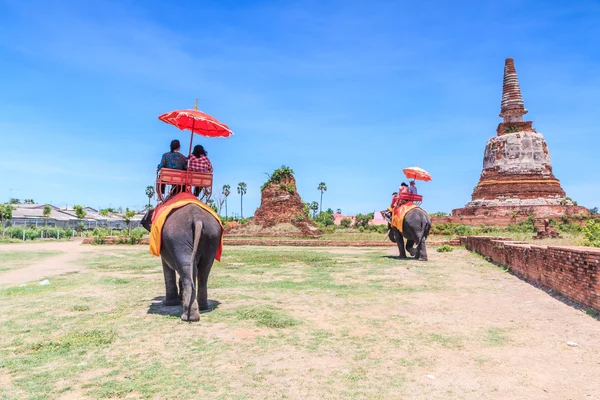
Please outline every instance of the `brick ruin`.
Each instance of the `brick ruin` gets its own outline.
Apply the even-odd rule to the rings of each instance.
[[[468,250],[473,251],[485,257],[490,261],[508,268],[511,272],[527,281],[548,289],[582,305],[600,312],[600,249],[587,247],[565,246],[544,246],[512,241],[508,238],[492,237],[461,237],[460,241]]]
[[[233,227],[227,231],[227,236],[254,236],[277,237],[285,236],[300,237],[315,237],[320,235],[314,222],[310,220],[304,212],[304,204],[297,190],[295,178],[290,175],[269,183],[261,192],[261,203],[259,208],[255,211],[254,218],[246,224]]]
[[[504,119],[498,126],[496,131],[497,135],[488,140],[484,152],[483,169],[479,181],[472,194],[472,199],[464,208],[452,210],[452,217],[493,217],[500,218],[515,214],[528,215],[532,214],[537,218],[550,218],[565,215],[589,215],[587,208],[575,206],[567,196],[553,173],[548,146],[543,136],[534,129],[531,121],[523,121],[523,117],[528,111],[524,106],[513,58],[507,58],[505,64],[500,117]]]

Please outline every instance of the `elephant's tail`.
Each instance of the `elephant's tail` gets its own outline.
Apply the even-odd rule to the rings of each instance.
[[[197,278],[197,274],[196,261],[198,254],[199,245],[202,231],[202,221],[194,221],[194,238],[193,247],[190,262],[189,271],[192,282],[192,293],[196,293],[196,289],[195,285]],[[190,314],[193,303],[196,299],[195,296],[190,296],[190,303],[188,306],[188,322],[190,319]]]

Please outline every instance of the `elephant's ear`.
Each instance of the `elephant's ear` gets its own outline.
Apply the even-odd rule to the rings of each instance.
[[[141,219],[140,223],[149,233],[151,230],[152,222],[152,218],[154,210],[153,208],[149,209],[148,210],[142,219]]]

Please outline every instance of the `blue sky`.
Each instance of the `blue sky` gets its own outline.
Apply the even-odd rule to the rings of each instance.
[[[299,192],[305,201],[319,200],[318,182],[328,183],[323,205],[350,214],[383,209],[403,178],[401,169],[417,164],[431,172],[434,181],[419,184],[427,211],[448,211],[466,204],[479,177],[486,140],[495,135],[500,105],[504,58],[514,58],[529,119],[548,142],[555,173],[569,196],[588,207],[600,206],[600,182],[597,156],[600,132],[600,2],[594,1],[353,1],[19,1],[0,1],[0,202],[15,197],[62,205],[142,207],[146,202],[144,188],[153,182],[156,165],[173,137],[185,142],[189,135],[157,120],[159,113],[192,106],[198,96],[200,108],[229,125],[236,134],[230,139],[195,139],[204,144],[216,169],[214,185],[248,183],[244,206],[246,216],[260,204],[260,187],[269,172],[284,164],[295,169]],[[231,194],[229,212],[239,211],[239,195]]]

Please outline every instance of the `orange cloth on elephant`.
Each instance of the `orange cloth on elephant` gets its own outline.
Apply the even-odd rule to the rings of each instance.
[[[419,207],[411,202],[406,202],[395,207],[392,211],[392,226],[395,227],[402,233],[402,228],[405,215],[411,210]]]
[[[200,201],[190,193],[184,192],[178,194],[166,202],[158,206],[154,211],[152,218],[152,223],[150,237],[150,253],[159,257],[160,253],[162,234],[162,229],[167,218],[173,210],[177,209],[189,204],[195,204],[211,214],[219,223],[221,227],[221,234],[220,243],[215,256],[216,261],[220,261],[223,247],[223,227],[219,217],[212,208]]]

